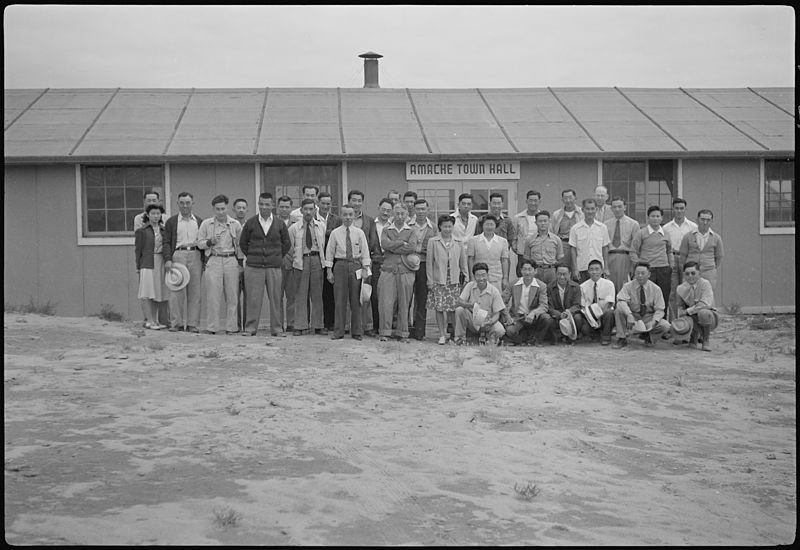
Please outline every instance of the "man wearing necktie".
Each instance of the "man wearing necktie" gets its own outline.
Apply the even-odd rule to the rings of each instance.
[[[327,280],[333,285],[335,305],[335,319],[333,341],[344,337],[348,304],[351,315],[350,323],[352,339],[361,340],[363,331],[360,297],[362,281],[368,276],[371,262],[367,238],[362,229],[353,226],[355,215],[353,207],[345,204],[341,209],[342,225],[336,228],[330,233],[325,256],[325,265],[328,269]]]
[[[684,282],[677,287],[676,292],[678,299],[678,318],[687,316],[692,319],[692,330],[689,342],[690,346],[694,347],[702,343],[702,351],[712,351],[709,341],[710,333],[718,326],[718,314],[714,306],[714,297],[711,283],[707,280],[700,277],[699,264],[694,261],[688,261],[684,266]]]
[[[610,207],[613,217],[605,222],[608,232],[612,236],[608,251],[608,262],[609,278],[614,285],[615,289],[620,290],[624,284],[630,280],[631,266],[631,258],[630,253],[632,240],[635,232],[639,230],[639,224],[626,214],[626,204],[624,198],[616,196],[612,199]]]
[[[665,319],[665,304],[662,292],[658,285],[650,281],[650,266],[645,262],[638,262],[634,269],[634,279],[625,284],[617,295],[617,303],[615,315],[616,319],[617,341],[614,346],[617,349],[628,346],[627,337],[633,333],[634,325],[639,321],[644,322],[645,332],[641,333],[646,345],[651,346],[655,345],[651,336],[657,336],[670,329],[670,325]]]
[[[309,334],[311,330],[318,334],[327,334],[323,326],[323,304],[322,293],[323,273],[322,254],[324,254],[325,229],[322,223],[316,218],[316,202],[308,197],[301,202],[302,221],[292,224],[289,228],[289,234],[292,247],[291,251],[297,284],[297,292],[295,302],[295,318],[294,335],[299,336],[305,334]],[[311,308],[309,322],[309,295]]]
[[[602,311],[599,321],[600,326],[594,329],[587,320],[580,323],[576,322],[576,327],[580,326],[582,335],[593,340],[601,339],[601,345],[606,346],[611,343],[611,331],[614,325],[614,313],[613,309],[615,298],[615,287],[613,282],[608,279],[602,277],[603,270],[602,263],[598,260],[591,260],[588,265],[589,279],[580,284],[581,294],[581,307],[585,308],[593,304],[598,304]]]

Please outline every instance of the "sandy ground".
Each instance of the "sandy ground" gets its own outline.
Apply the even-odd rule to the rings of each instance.
[[[614,350],[594,344],[532,348],[445,347],[434,344],[343,340],[334,342],[325,337],[251,338],[145,331],[131,324],[99,320],[4,314],[5,539],[11,544],[414,545],[621,544],[652,545],[767,545],[792,543],[796,532],[796,347],[794,317],[781,317],[771,330],[748,330],[746,317],[723,319],[711,354],[659,342],[654,350],[633,342],[628,349]],[[526,500],[514,490],[536,485]]]

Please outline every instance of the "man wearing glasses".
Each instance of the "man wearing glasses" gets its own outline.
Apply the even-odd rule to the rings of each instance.
[[[724,252],[722,238],[710,228],[714,216],[711,210],[700,209],[697,220],[698,228],[684,236],[681,242],[679,258],[680,265],[685,266],[688,261],[697,262],[700,277],[708,280],[711,284],[715,298],[719,296],[717,285],[718,277],[717,272],[721,265]]]

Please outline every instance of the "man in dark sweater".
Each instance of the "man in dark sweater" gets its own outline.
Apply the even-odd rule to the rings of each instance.
[[[273,195],[266,192],[259,195],[258,204],[259,214],[248,219],[243,228],[240,239],[240,248],[246,259],[244,274],[247,303],[246,311],[247,315],[242,334],[246,336],[253,336],[257,333],[265,286],[270,306],[270,330],[272,336],[284,336],[282,313],[282,272],[283,258],[292,246],[286,225],[281,219],[272,215],[273,205]]]

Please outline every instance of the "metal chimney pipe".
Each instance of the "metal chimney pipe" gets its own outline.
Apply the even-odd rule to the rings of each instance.
[[[364,88],[379,88],[379,82],[378,59],[384,56],[380,54],[371,51],[359,55],[359,57],[364,59]]]

